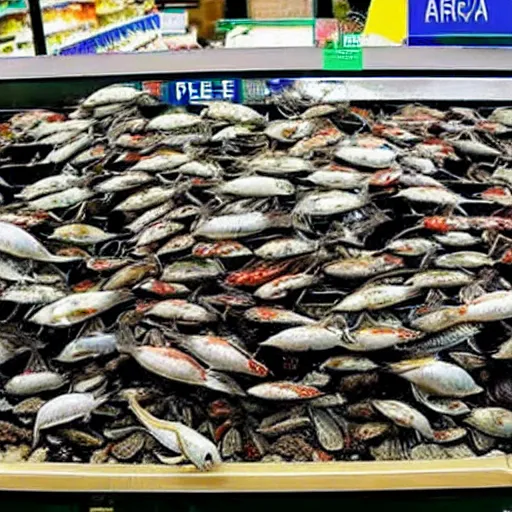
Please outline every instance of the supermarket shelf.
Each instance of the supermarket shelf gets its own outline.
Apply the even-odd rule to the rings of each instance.
[[[163,53],[145,54],[142,58],[135,54],[120,54],[104,56],[56,57],[38,57],[30,59],[6,61],[3,65],[0,79],[59,78],[90,76],[101,76],[176,73],[206,73],[219,72],[241,74],[253,72],[266,72],[286,74],[286,72],[322,72],[322,50],[317,48],[250,48],[195,51],[193,55],[189,53]],[[512,50],[505,49],[429,48],[394,47],[396,48],[364,48],[364,69],[371,72],[394,71],[434,71],[511,72]]]
[[[203,474],[191,467],[107,465],[53,464],[0,464],[0,490],[95,492],[120,491],[137,492],[232,492],[319,491],[347,490],[354,491],[451,489],[509,487],[512,483],[512,476],[506,457],[440,461],[371,462],[272,464],[225,464],[215,471]]]

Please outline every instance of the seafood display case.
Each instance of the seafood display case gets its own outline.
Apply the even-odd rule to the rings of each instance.
[[[186,55],[107,56],[67,57],[5,61],[0,84],[3,112],[0,136],[0,312],[0,490],[82,492],[412,490],[508,487],[512,482],[509,454],[512,447],[512,398],[510,320],[512,316],[511,255],[512,91],[507,50],[364,49],[364,73],[325,72],[319,49],[216,51]]]

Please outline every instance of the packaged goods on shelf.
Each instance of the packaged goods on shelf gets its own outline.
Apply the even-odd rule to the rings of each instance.
[[[147,45],[160,37],[160,17],[157,13],[132,19],[128,22],[122,22],[118,24],[110,25],[94,34],[88,37],[70,43],[65,46],[60,48],[59,53],[63,55],[88,54],[121,51],[133,51]]]
[[[282,0],[278,1],[272,0],[247,0],[248,10],[249,17],[255,19],[297,18],[309,18],[314,16],[314,0]]]

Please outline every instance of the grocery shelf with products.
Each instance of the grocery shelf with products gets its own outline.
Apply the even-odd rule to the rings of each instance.
[[[361,33],[365,25],[367,4],[352,0],[353,10],[346,0],[311,0],[289,1],[249,0],[241,2],[234,0],[191,0],[186,2],[145,0],[6,0],[0,6],[0,40],[4,42],[2,56],[27,56],[37,54],[63,54],[74,44],[74,53],[133,52],[169,51],[203,47],[240,47],[313,46],[333,41],[341,33]],[[136,21],[149,14],[159,14],[160,24],[148,28]],[[105,32],[123,28],[131,34],[130,41],[118,34],[105,38]],[[77,45],[77,43],[96,37],[96,43],[89,45]]]

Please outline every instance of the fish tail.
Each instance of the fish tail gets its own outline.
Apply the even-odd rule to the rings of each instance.
[[[209,389],[225,393],[229,395],[242,396],[246,395],[242,388],[238,384],[235,380],[228,376],[222,373],[215,371],[209,370],[206,377],[205,386]]]
[[[121,353],[129,354],[132,355],[136,347],[136,341],[134,336],[131,330],[128,326],[124,325],[120,325],[117,338],[116,336],[116,346],[117,350]]]

